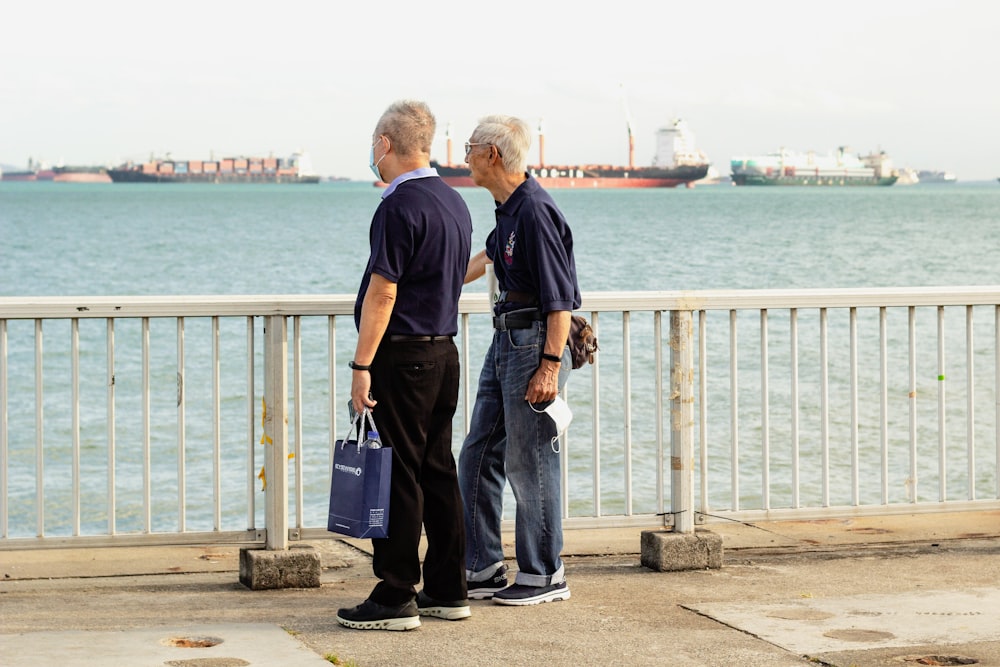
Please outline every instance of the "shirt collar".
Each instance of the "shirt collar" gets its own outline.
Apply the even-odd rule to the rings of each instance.
[[[402,183],[408,180],[430,177],[438,175],[436,168],[430,167],[422,167],[417,169],[410,171],[400,175],[393,180],[383,192],[381,196],[384,199],[393,193],[396,188]]]
[[[504,213],[510,215],[517,209],[523,200],[537,192],[541,187],[537,180],[528,172],[525,172],[526,179],[518,186],[507,200],[502,204],[497,203],[497,212]]]

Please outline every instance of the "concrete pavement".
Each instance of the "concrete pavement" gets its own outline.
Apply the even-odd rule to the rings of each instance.
[[[723,569],[660,573],[639,565],[640,528],[566,531],[565,561],[572,599],[519,609],[473,600],[471,619],[450,622],[426,617],[420,629],[404,633],[347,630],[335,623],[335,609],[362,601],[373,585],[368,542],[334,537],[312,542],[324,563],[320,588],[250,591],[238,582],[238,547],[131,547],[0,552],[0,665],[235,667],[239,665],[311,666],[333,663],[369,667],[384,665],[679,665],[701,667],[821,665],[860,667],[954,664],[1000,665],[1000,511],[764,523],[751,527],[736,523],[713,523],[706,527],[724,538]]]

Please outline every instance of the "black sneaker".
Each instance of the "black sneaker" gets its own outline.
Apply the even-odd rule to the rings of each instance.
[[[503,590],[508,586],[508,581],[507,577],[508,567],[506,564],[502,564],[492,576],[492,577],[484,581],[467,581],[468,595],[468,599],[475,599],[479,600],[492,598],[496,592]]]
[[[447,620],[457,620],[467,618],[471,616],[470,607],[467,600],[451,601],[441,601],[430,597],[421,590],[417,596],[416,605],[420,616],[428,616],[440,618]]]
[[[493,601],[498,604],[520,606],[534,605],[547,602],[571,599],[571,595],[566,582],[562,581],[558,583],[540,587],[536,587],[516,584],[502,590],[493,595]]]
[[[339,609],[337,615],[337,622],[349,628],[366,630],[379,629],[383,630],[402,631],[418,628],[421,624],[416,603],[412,601],[398,607],[381,605],[369,599],[350,609]]]

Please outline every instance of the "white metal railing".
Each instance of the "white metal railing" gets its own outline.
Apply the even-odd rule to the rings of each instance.
[[[597,363],[573,372],[566,393],[576,418],[562,443],[564,512],[567,528],[667,524],[687,533],[700,521],[926,512],[1000,506],[1000,287],[943,288],[586,293],[582,312],[589,317],[602,344]],[[0,549],[85,544],[230,542],[284,548],[288,541],[324,535],[331,454],[350,389],[346,362],[354,350],[353,295],[176,297],[0,297]],[[487,295],[464,295],[459,308],[463,406],[456,418],[456,453],[471,415],[478,370],[490,336]]]

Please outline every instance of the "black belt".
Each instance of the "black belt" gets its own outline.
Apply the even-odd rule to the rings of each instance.
[[[403,335],[393,334],[389,336],[389,341],[394,343],[405,342],[440,342],[447,341],[449,342],[453,340],[453,336],[449,335]]]
[[[522,309],[503,313],[493,317],[493,327],[498,330],[503,331],[513,329],[523,329],[532,327],[535,322],[544,320],[544,315],[537,309]]]
[[[538,303],[538,300],[535,294],[526,292],[522,292],[511,290],[504,290],[500,292],[498,300],[501,302],[509,302],[522,303],[528,305],[532,305]]]

